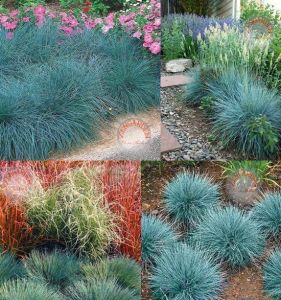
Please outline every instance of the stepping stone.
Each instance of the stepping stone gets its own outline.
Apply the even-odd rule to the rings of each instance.
[[[165,153],[178,150],[181,149],[181,145],[180,144],[177,140],[167,129],[164,124],[161,124],[161,153]]]
[[[161,87],[163,88],[168,87],[179,86],[184,85],[190,82],[191,82],[192,78],[187,75],[173,75],[169,76],[162,76],[161,79]]]

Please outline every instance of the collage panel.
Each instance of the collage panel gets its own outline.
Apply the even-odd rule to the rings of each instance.
[[[135,300],[140,299],[141,287],[141,269],[140,264],[141,248],[140,231],[141,205],[140,162],[120,161],[91,162],[75,161],[71,162],[61,161],[28,161],[24,162],[0,162],[0,169],[0,294],[2,300],[78,300],[82,299]]]
[[[1,99],[0,116],[0,135],[1,139],[0,160],[45,160],[49,159],[96,160],[146,160],[160,160],[160,94],[159,89],[160,65],[160,4],[157,0],[139,2],[134,0],[124,1],[103,1],[59,0],[53,5],[42,0],[12,0],[7,9],[0,5],[0,43],[1,47],[0,68],[0,95]]]
[[[280,298],[281,275],[280,271],[281,255],[281,161],[233,161],[223,162],[205,161],[199,162],[142,162],[142,263],[143,283],[142,300],[167,299],[222,299],[226,300],[243,299],[272,300]]]
[[[161,85],[161,106],[163,129],[162,152],[162,159],[169,161],[174,160],[236,160],[247,159],[251,160],[276,159],[280,158],[281,115],[280,102],[281,80],[281,53],[280,49],[281,19],[281,6],[280,1],[270,0],[243,0],[239,1],[225,0],[207,1],[182,1],[162,1],[162,33],[161,40],[162,44]]]

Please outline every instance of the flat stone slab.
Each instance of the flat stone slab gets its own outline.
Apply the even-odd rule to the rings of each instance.
[[[169,76],[162,76],[161,79],[161,87],[164,88],[168,87],[179,86],[184,85],[190,82],[191,82],[192,78],[187,75],[173,75]]]
[[[181,145],[180,144],[177,140],[167,129],[164,124],[161,124],[161,153],[165,153],[178,150],[181,149]]]

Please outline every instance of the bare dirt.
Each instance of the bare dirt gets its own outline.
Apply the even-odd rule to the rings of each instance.
[[[222,173],[224,162],[165,162],[142,162],[142,200],[143,212],[155,215],[161,215],[165,214],[162,201],[163,197],[163,191],[165,184],[179,172],[185,170],[194,171],[198,173],[206,173],[213,178],[214,181],[222,185],[222,204],[226,205],[231,203],[227,196],[224,186],[225,179]],[[235,270],[225,269],[225,281],[224,288],[220,297],[221,300],[271,300],[264,294],[263,287],[263,283],[261,269],[262,263],[269,254],[271,250],[281,245],[280,241],[269,240],[264,256],[258,261],[255,264],[241,270]],[[148,285],[148,281],[149,271],[143,271],[142,300],[152,300]],[[280,186],[281,184],[281,162],[274,164],[269,173]],[[273,188],[267,185],[263,187],[265,191]]]

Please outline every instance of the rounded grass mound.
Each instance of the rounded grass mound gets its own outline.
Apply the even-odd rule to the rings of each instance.
[[[281,192],[276,192],[278,193],[273,193],[269,194],[259,203],[253,208],[252,213],[252,217],[260,226],[263,231],[266,235],[271,235],[276,236],[281,234]]]
[[[272,254],[264,266],[263,270],[264,288],[266,293],[273,299],[280,300],[281,298],[281,251],[279,250]]]
[[[220,197],[219,188],[216,184],[212,183],[208,177],[200,175],[188,173],[179,173],[171,182],[166,185],[164,193],[164,200],[167,211],[179,222],[182,222],[186,224],[190,223],[193,224],[199,221],[203,217],[207,210],[217,206]]]
[[[142,227],[142,235],[141,233],[142,241],[142,261],[145,263],[153,263],[156,257],[160,255],[163,250],[172,246],[176,243],[177,239],[177,235],[172,226],[161,219],[151,215],[142,215],[142,221],[141,219]]]
[[[246,73],[239,74],[240,71],[230,70],[221,75],[215,84],[210,83],[208,88],[212,98],[217,99],[214,103],[213,116],[214,132],[217,137],[224,142],[224,146],[229,146],[234,145],[239,152],[250,158],[262,159],[271,157],[276,155],[279,149],[278,144],[280,140],[281,126],[281,116],[280,101],[277,94],[273,91],[268,90],[261,82],[253,78]]]
[[[9,281],[3,284],[0,288],[0,300],[13,300],[17,299],[26,300],[66,300],[63,296],[57,292],[49,288],[45,285],[37,283],[31,280],[17,280],[13,281]]]
[[[20,263],[15,260],[17,259],[13,256],[7,253],[1,253],[0,256],[0,284],[2,284],[6,281],[19,277],[23,274],[23,269]]]
[[[95,264],[87,264],[82,267],[83,272],[87,280],[93,280],[91,279],[102,280],[115,280],[120,287],[130,289],[136,293],[134,294],[140,295],[141,291],[141,268],[139,264],[135,261],[129,258],[125,257],[116,257],[111,259],[107,258]]]
[[[77,282],[72,286],[67,289],[68,299],[75,300],[82,300],[80,299],[87,300],[99,299],[114,300],[136,300],[140,297],[135,295],[131,290],[122,288],[113,280],[102,280],[100,281],[93,281],[85,282],[83,281]]]
[[[80,264],[78,259],[74,256],[63,252],[55,251],[51,253],[41,253],[37,251],[32,251],[30,255],[24,260],[25,269],[28,277],[35,282],[38,282],[44,285],[48,285],[54,288],[62,288],[70,284],[76,280],[80,279],[81,273]]]
[[[44,236],[51,240],[59,240],[63,242],[68,250],[80,255],[84,255],[92,259],[98,258],[104,254],[112,241],[118,239],[118,235],[116,229],[116,217],[104,202],[98,169],[94,169],[83,167],[67,171],[60,186],[56,186],[45,191],[43,188],[35,189],[25,203],[28,219],[30,223],[35,229],[39,236]]]
[[[191,248],[184,244],[179,244],[172,248],[164,250],[161,256],[156,258],[156,265],[152,271],[151,282],[150,284],[153,292],[153,299],[157,300],[172,299],[212,300],[217,298],[221,290],[222,276],[218,266],[212,260],[212,259],[202,252]]]
[[[265,243],[265,239],[257,223],[250,218],[250,216],[245,214],[235,207],[228,207],[224,209],[219,209],[208,212],[204,219],[193,232],[191,240],[201,248],[205,250],[218,259],[226,262],[233,267],[243,267],[250,263],[256,258],[263,254]]]
[[[142,53],[140,45],[126,36],[117,36],[113,34],[105,35],[92,31],[85,31],[73,37],[64,35],[53,22],[49,21],[40,28],[29,24],[22,24],[16,29],[12,40],[7,40],[3,30],[0,30],[0,43],[1,47],[0,70],[1,85],[0,90],[0,159],[5,160],[38,160],[48,158],[56,153],[62,153],[81,146],[94,139],[98,138],[99,130],[117,114],[135,112],[159,105],[159,92],[157,88],[159,81],[159,70],[156,66],[157,59]],[[114,42],[119,43],[126,42],[126,47],[116,46]],[[133,57],[129,52],[135,53]]]

